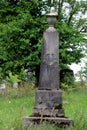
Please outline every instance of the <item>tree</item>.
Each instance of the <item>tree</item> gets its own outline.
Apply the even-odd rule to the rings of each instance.
[[[82,1],[79,2],[75,0],[70,0],[72,1],[66,0],[59,0],[58,6],[59,4],[58,15],[58,21],[57,26],[60,36],[60,43],[59,41],[60,45],[60,68],[64,68],[68,66],[66,65],[69,64],[69,65],[74,62],[76,63],[80,62],[81,58],[84,56],[83,51],[84,50],[83,46],[85,46],[85,42],[84,35],[82,32],[82,28],[86,25],[86,19],[81,17],[86,13],[86,7],[87,9],[86,5],[87,5],[86,1],[82,2]]]
[[[36,2],[34,3],[34,0],[32,1],[26,2],[28,1],[19,2],[15,5],[9,2],[6,3],[2,2],[2,10],[3,8],[4,4],[6,6],[6,10],[4,11],[3,9],[1,12],[1,17],[2,15],[1,21],[1,25],[0,27],[2,30],[0,37],[1,42],[2,46],[0,47],[5,48],[5,50],[6,56],[5,61],[2,54],[1,57],[2,60],[1,63],[1,68],[4,68],[3,71],[4,74],[8,73],[9,70],[15,73],[19,73],[20,72],[22,67],[25,69],[29,68],[31,70],[29,71],[34,71],[37,64],[39,64],[40,61],[38,57],[40,52],[40,47],[39,43],[41,42],[40,38],[44,27],[41,27],[40,29],[41,24],[42,24],[40,20],[42,16],[39,8],[37,9],[38,6]],[[33,8],[32,5],[34,4],[35,4]],[[42,4],[42,2],[37,3],[40,4],[38,3]],[[43,19],[42,17],[42,21],[43,23]],[[4,21],[4,25],[2,22]],[[22,8],[23,6],[24,8],[24,9]],[[3,18],[4,15],[4,19]],[[39,17],[36,17],[37,16]]]
[[[87,61],[86,60],[84,60],[84,64],[86,64],[82,67],[81,72],[82,70],[82,75],[83,79],[87,82]],[[85,59],[87,58],[87,52],[86,50],[86,55]]]
[[[38,1],[40,0],[27,0],[15,1],[1,0],[0,5],[0,31],[1,29],[0,36],[0,67],[4,75],[3,74],[4,78],[9,72],[10,71],[16,74],[20,74],[22,68],[27,69],[32,72],[36,72],[36,77],[38,77],[38,73],[39,69],[40,61],[41,48],[43,31],[47,28],[47,25],[45,21],[45,17],[42,12],[46,12],[48,11],[51,4],[48,0],[42,1],[44,0]],[[83,56],[84,54],[82,53],[84,41],[84,34],[80,31],[84,30],[83,26],[84,27],[86,23],[86,19],[79,16],[77,20],[77,15],[80,13],[85,14],[87,6],[85,5],[87,5],[86,1],[81,2],[83,1],[78,2],[74,0],[71,1],[67,0],[60,0],[56,1],[53,4],[57,10],[58,7],[58,21],[56,25],[56,27],[60,35],[60,64],[60,69],[69,67],[66,65],[69,65],[74,62],[78,63]]]

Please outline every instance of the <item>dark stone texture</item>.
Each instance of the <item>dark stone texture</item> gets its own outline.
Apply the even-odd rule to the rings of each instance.
[[[35,101],[35,106],[38,107],[40,105],[46,104],[45,105],[44,107],[47,108],[52,108],[58,106],[62,103],[62,98],[61,93],[62,95],[61,90],[39,90],[36,92]],[[43,108],[43,107],[42,106],[42,108]]]
[[[35,118],[35,116],[39,117],[43,115],[43,117],[64,117],[65,113],[64,115],[64,110],[62,109],[53,109],[55,108],[51,109],[47,109],[46,107],[46,109],[42,108],[44,109],[39,108],[35,108],[33,111],[33,115]]]
[[[45,122],[49,122],[49,123],[57,125],[57,126],[62,128],[71,127],[73,126],[73,122],[70,118],[66,118],[65,116],[65,118],[55,117],[27,117],[23,118],[23,124],[26,129],[27,130],[28,130],[28,128],[33,122],[33,125],[38,124]]]
[[[61,117],[59,116],[63,117],[64,116],[64,112],[62,108],[62,95],[61,90],[39,90],[36,92],[35,101],[35,106],[33,111],[33,115],[41,116],[43,114],[45,116],[52,116],[50,115],[54,116],[59,117],[57,116]]]
[[[58,66],[59,62],[58,45],[58,34],[55,28],[53,27],[49,27],[44,33],[43,37],[44,41],[43,40],[42,54],[41,58],[42,58],[40,69],[39,85],[39,89],[48,89],[46,90],[55,89],[59,89],[59,70]]]

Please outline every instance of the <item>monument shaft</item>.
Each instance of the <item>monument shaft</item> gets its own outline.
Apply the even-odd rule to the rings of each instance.
[[[51,117],[49,116],[56,117],[64,117],[64,110],[62,108],[62,94],[60,89],[59,88],[59,56],[59,44],[58,46],[59,38],[58,33],[54,27],[54,23],[56,20],[57,19],[53,20],[49,17],[48,21],[49,25],[48,29],[44,32],[43,37],[43,43],[42,47],[41,62],[40,70],[39,85],[39,89],[36,93],[35,98],[35,105],[33,113],[34,116],[41,116],[43,112],[43,116],[45,117]],[[53,18],[55,17],[54,15]]]
[[[55,27],[50,27],[44,32],[43,37],[43,43],[42,50],[42,54],[41,59],[42,57],[40,69],[39,85],[39,89],[59,89],[59,67],[58,69],[59,63],[59,55],[58,51],[59,53],[58,48],[58,34],[56,30],[56,29],[53,28]]]

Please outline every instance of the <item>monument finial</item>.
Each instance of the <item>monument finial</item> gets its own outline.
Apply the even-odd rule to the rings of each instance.
[[[54,26],[55,22],[56,24],[58,14],[56,13],[58,12],[56,12],[54,7],[51,7],[50,9],[50,13],[46,14],[47,20],[48,23],[50,27]]]

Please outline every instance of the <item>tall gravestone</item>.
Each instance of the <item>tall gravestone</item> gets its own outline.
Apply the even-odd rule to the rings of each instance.
[[[60,126],[66,125],[70,125],[72,124],[72,120],[68,118],[65,117],[64,111],[62,107],[62,94],[59,85],[59,50],[59,38],[58,33],[54,27],[55,24],[57,19],[57,14],[54,9],[55,8],[51,7],[50,13],[46,15],[48,24],[49,25],[48,29],[44,32],[43,37],[43,43],[42,47],[41,62],[40,71],[39,84],[38,89],[35,95],[35,104],[32,116],[29,117],[25,117],[23,120],[25,126],[27,126],[31,121],[35,122],[46,121],[52,122],[57,124]]]
[[[52,6],[50,13],[46,15],[47,17],[47,21],[49,25],[48,29],[44,32],[43,37],[43,41],[41,61],[40,71],[39,84],[39,89],[36,93],[35,103],[34,114],[40,116],[43,110],[43,116],[47,116],[50,117],[52,112],[53,117],[54,116],[59,116],[63,117],[64,116],[64,112],[62,108],[62,101],[61,90],[59,88],[59,67],[58,69],[59,61],[59,51],[58,42],[59,40],[58,33],[54,27],[54,25],[56,21],[57,14],[54,12],[54,8]]]

